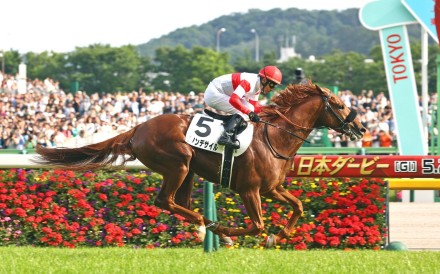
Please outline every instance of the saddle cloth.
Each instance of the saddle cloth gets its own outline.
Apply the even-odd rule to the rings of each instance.
[[[194,117],[188,129],[186,136],[185,141],[192,146],[197,147],[201,149],[211,151],[216,153],[223,154],[226,146],[220,145],[219,146],[217,142],[224,130],[223,121],[214,118],[203,113],[197,113]],[[244,153],[248,148],[252,140],[253,132],[254,128],[252,124],[248,123],[247,128],[241,133],[236,137],[240,145],[240,148],[234,150],[233,156],[238,156]]]

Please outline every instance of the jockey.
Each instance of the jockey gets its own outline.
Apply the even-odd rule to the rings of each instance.
[[[209,106],[217,110],[222,111],[228,114],[233,114],[231,118],[224,123],[225,131],[217,142],[222,145],[228,145],[238,149],[240,145],[236,143],[236,136],[238,131],[246,128],[247,124],[244,119],[246,114],[252,122],[260,122],[258,114],[262,108],[258,103],[258,98],[261,93],[266,94],[273,90],[276,85],[280,85],[282,80],[282,72],[275,66],[266,66],[260,70],[258,74],[244,72],[228,74],[218,77],[211,81],[206,90],[204,96],[205,103]]]

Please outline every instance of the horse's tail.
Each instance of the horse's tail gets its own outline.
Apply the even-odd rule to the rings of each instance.
[[[67,148],[63,147],[59,148],[46,148],[41,146],[37,146],[36,151],[39,155],[33,161],[40,164],[54,167],[65,168],[72,170],[86,170],[104,168],[109,167],[119,159],[118,166],[122,166],[126,164],[127,161],[132,161],[136,159],[136,157],[133,153],[131,147],[131,139],[139,125],[130,130],[107,140],[98,143],[76,148]]]

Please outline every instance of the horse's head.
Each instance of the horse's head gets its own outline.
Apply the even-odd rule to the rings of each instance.
[[[263,109],[262,117],[280,117],[295,128],[310,131],[316,128],[326,127],[348,136],[351,140],[360,139],[366,131],[359,119],[355,110],[349,109],[338,96],[333,94],[327,88],[321,88],[308,80],[296,85],[292,84],[288,85],[287,88],[275,96],[271,100],[274,104]]]
[[[318,119],[315,124],[316,127],[327,127],[332,129],[347,136],[352,140],[360,139],[366,131],[360,120],[357,116],[357,112],[353,109],[348,108],[346,104],[336,95],[331,93],[328,89],[319,87],[318,85],[315,85],[316,90],[318,91],[322,98],[324,105],[323,111]]]

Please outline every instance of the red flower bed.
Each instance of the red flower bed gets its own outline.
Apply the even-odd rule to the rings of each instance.
[[[102,171],[79,173],[62,170],[35,170],[13,169],[0,171],[0,245],[63,246],[67,247],[88,246],[127,246],[153,248],[162,247],[189,247],[202,245],[196,235],[196,227],[190,224],[180,216],[155,207],[153,202],[161,183],[161,176],[148,171]],[[288,178],[285,183],[286,188],[303,202],[305,212],[299,222],[293,235],[279,244],[278,248],[290,249],[335,248],[341,249],[352,248],[380,249],[386,235],[385,218],[385,195],[384,182],[379,179],[370,179],[352,180],[347,178],[315,179],[298,179]],[[263,197],[262,204],[265,218],[266,230],[260,237],[235,237],[236,246],[259,247],[266,235],[277,232],[287,223],[287,219],[292,213],[292,208]],[[220,220],[223,225],[243,227],[251,223],[238,195],[227,189],[215,186],[215,194]],[[193,196],[193,206],[195,210],[202,213],[203,209],[203,180],[199,177],[195,183],[195,190]]]

